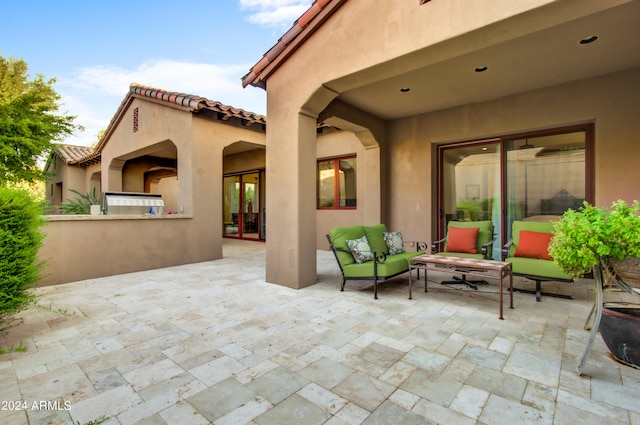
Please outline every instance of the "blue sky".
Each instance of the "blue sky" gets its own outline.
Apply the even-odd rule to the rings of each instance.
[[[96,141],[98,131],[106,128],[133,82],[168,90],[198,95],[253,112],[266,114],[266,96],[263,90],[251,86],[242,89],[241,79],[311,5],[314,0],[192,0],[185,2],[174,0],[33,0],[3,2],[1,9],[3,17],[0,27],[0,56],[26,60],[31,78],[40,73],[47,79],[56,78],[55,89],[62,97],[60,110],[77,116],[76,123],[85,127],[85,131],[63,142],[87,146]]]

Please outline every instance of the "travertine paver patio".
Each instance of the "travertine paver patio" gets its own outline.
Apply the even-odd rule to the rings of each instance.
[[[447,290],[415,291],[413,300],[408,300],[407,277],[380,285],[380,299],[374,301],[369,283],[348,281],[345,293],[339,291],[338,269],[330,252],[318,251],[319,284],[298,291],[264,282],[264,244],[229,240],[224,245],[225,258],[221,260],[84,281],[38,289],[40,307],[23,312],[24,323],[1,338],[0,346],[24,344],[28,351],[0,356],[0,424],[86,423],[104,417],[107,424],[396,424],[640,424],[640,371],[612,361],[599,337],[581,378],[574,371],[589,334],[581,328],[592,304],[587,285],[583,283],[546,288],[573,293],[574,301],[547,297],[537,304],[533,295],[515,293],[515,310],[505,309],[505,321],[498,320],[496,295]]]

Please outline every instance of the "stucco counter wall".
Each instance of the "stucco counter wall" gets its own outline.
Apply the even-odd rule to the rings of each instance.
[[[45,237],[38,255],[40,260],[46,263],[38,286],[45,286],[119,274],[217,259],[216,254],[220,252],[221,240],[204,241],[193,234],[196,230],[195,219],[187,214],[153,216],[149,215],[95,216],[84,215],[66,216],[45,216],[46,221],[42,228]]]

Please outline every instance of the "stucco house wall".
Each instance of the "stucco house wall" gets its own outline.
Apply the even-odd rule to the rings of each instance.
[[[500,54],[506,47],[516,47],[512,52],[527,51],[540,37],[566,35],[573,22],[584,18],[590,31],[610,16],[629,25],[623,10],[638,11],[634,0],[562,0],[446,2],[391,1],[371,3],[363,0],[326,0],[311,7],[325,8],[302,29],[300,39],[284,37],[281,53],[265,55],[266,63],[249,83],[267,88],[268,132],[264,133],[207,119],[206,114],[179,112],[152,100],[132,99],[104,147],[100,172],[103,190],[119,190],[130,186],[121,173],[126,160],[145,155],[173,152],[178,164],[176,202],[185,220],[183,232],[177,237],[192,238],[184,247],[189,261],[220,258],[222,234],[221,220],[222,174],[248,169],[265,169],[268,227],[267,244],[266,281],[299,288],[316,283],[315,250],[327,247],[324,236],[331,227],[339,225],[386,223],[391,230],[400,230],[412,239],[428,241],[434,238],[434,154],[437,144],[484,139],[496,136],[587,123],[595,125],[595,202],[602,205],[616,199],[635,200],[639,175],[631,171],[639,161],[637,145],[640,78],[636,55],[620,55],[615,69],[600,61],[599,73],[581,66],[570,67],[570,73],[562,74],[564,64],[551,48],[545,54],[544,71],[529,74],[526,79],[507,71],[524,59]],[[358,208],[354,210],[316,210],[317,159],[354,153],[358,159]],[[501,79],[492,81],[510,83],[509,88],[496,89],[473,74],[473,68],[491,52],[495,60],[503,60]],[[429,82],[432,96],[409,100],[415,94],[399,94],[403,76],[421,84]],[[269,148],[223,156],[246,142]],[[574,51],[573,64],[595,55],[582,56]],[[448,82],[463,83],[471,79],[475,85],[462,88]],[[318,124],[338,129],[318,134]],[[414,111],[422,98],[429,110]],[[626,40],[637,44],[637,28]],[[571,34],[571,44],[588,34]],[[607,53],[595,45],[596,56]],[[133,108],[138,107],[136,132]]]
[[[166,211],[179,214],[152,216],[49,216],[44,231],[46,237],[39,255],[46,263],[45,275],[39,285],[47,285],[214,259],[222,258],[222,182],[224,174],[266,169],[266,140],[264,131],[229,121],[221,121],[205,112],[197,114],[143,98],[135,97],[124,101],[122,109],[117,112],[107,139],[102,142],[100,161],[86,166],[70,166],[60,161],[53,182],[60,181],[66,186],[73,182],[81,193],[96,185],[99,190],[144,192],[144,172],[157,165],[170,167],[177,164],[177,177],[163,178],[149,188],[151,193],[162,193]],[[318,136],[317,150],[313,157],[324,158],[357,154],[358,209],[346,212],[337,210],[318,211],[320,233],[311,241],[321,249],[327,249],[326,233],[337,223],[355,224],[370,216],[377,221],[379,180],[379,149],[366,149],[353,133],[324,127]],[[314,161],[311,171],[315,179],[316,165]],[[315,186],[312,195],[315,203]]]
[[[70,191],[72,189],[77,190],[81,193],[85,193],[85,188],[88,188],[86,169],[79,167],[67,166],[63,160],[57,156],[54,156],[52,161],[48,165],[46,171],[53,174],[52,178],[46,182],[45,189],[45,200],[50,210],[57,211],[58,206],[67,199],[77,197],[74,193]]]
[[[433,185],[432,168],[423,164],[434,164],[433,144],[486,139],[496,136],[524,131],[567,126],[584,123],[595,123],[595,185],[596,205],[608,205],[617,198],[631,201],[639,198],[640,174],[632,171],[640,161],[640,151],[637,147],[640,123],[636,118],[640,109],[640,68],[505,97],[494,100],[396,120],[389,123],[390,160],[389,221],[393,226],[398,226],[423,240],[431,241]],[[409,186],[418,190],[407,190]]]
[[[229,174],[253,170],[265,169],[265,159],[266,153],[264,147],[240,153],[225,155],[224,160],[223,171],[225,174]]]
[[[107,140],[103,140],[100,164],[83,167],[60,166],[57,179],[65,180],[72,172],[81,194],[99,175],[103,191],[120,191],[124,190],[142,192],[143,171],[151,162],[144,157],[160,158],[168,164],[178,163],[178,178],[172,178],[175,186],[167,196],[175,198],[175,207],[180,214],[156,216],[48,216],[43,231],[45,235],[44,245],[39,252],[39,258],[47,263],[39,285],[48,285],[110,275],[222,258],[222,192],[223,152],[225,147],[241,141],[257,146],[264,146],[265,138],[264,131],[215,119],[216,115],[198,114],[150,100],[127,97],[114,118]]]
[[[267,214],[271,217],[270,229],[283,234],[283,238],[267,240],[267,281],[297,288],[310,285],[316,282],[315,245],[309,243],[312,233],[319,237],[321,222],[313,212],[315,175],[302,171],[313,169],[316,121],[337,122],[339,127],[353,132],[364,145],[380,148],[380,222],[429,242],[432,237],[433,215],[433,148],[437,144],[582,123],[595,124],[595,202],[606,205],[611,199],[634,199],[638,177],[628,172],[637,161],[636,139],[639,83],[636,56],[620,55],[615,58],[618,68],[607,67],[605,60],[594,64],[587,59],[608,54],[595,44],[593,50],[572,50],[571,69],[553,48],[563,42],[576,47],[581,38],[603,29],[597,26],[610,17],[625,24],[626,40],[637,40],[637,30],[629,26],[628,16],[638,9],[630,0],[580,2],[568,0],[445,2],[390,1],[378,2],[336,0],[323,2],[317,15],[293,41],[284,36],[269,54],[265,55],[245,77],[244,83],[266,88],[269,129],[267,133],[267,176],[269,183]],[[544,62],[531,63],[530,67],[540,66],[540,72],[531,72],[526,79],[510,71],[527,57],[499,54],[509,46],[514,53],[542,46],[537,41],[553,34],[553,41],[545,45]],[[438,94],[422,98],[431,110],[404,114],[408,103],[420,105],[412,93],[400,94],[404,75]],[[472,73],[491,52],[502,67],[496,67],[501,87],[497,89]],[[286,171],[276,166],[283,162],[291,165]],[[380,112],[380,117],[365,111],[367,107]],[[574,22],[584,23],[575,34]],[[465,86],[448,85],[451,80]]]
[[[363,223],[366,208],[376,208],[368,199],[369,193],[366,189],[366,182],[368,178],[376,179],[378,175],[378,169],[367,165],[365,158],[365,150],[361,142],[351,132],[339,131],[330,131],[318,137],[316,149],[317,158],[322,159],[356,154],[357,179],[357,206],[356,210],[332,209],[317,209],[316,214],[316,249],[328,250],[328,242],[325,235],[335,226],[349,226]]]
[[[183,235],[190,235],[193,227],[192,218],[177,215],[165,218],[137,217],[123,217],[117,218],[105,216],[47,216],[47,222],[43,227],[45,237],[42,248],[38,251],[38,258],[46,263],[38,286],[45,286],[94,278],[184,264],[192,261],[192,243]]]

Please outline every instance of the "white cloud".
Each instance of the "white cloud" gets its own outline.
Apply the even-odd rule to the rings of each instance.
[[[157,87],[171,91],[176,91],[205,96],[210,95],[216,100],[216,96],[242,91],[241,80],[242,75],[251,67],[247,64],[235,65],[220,65],[183,62],[168,60],[155,60],[142,63],[134,69],[129,69],[113,66],[98,66],[83,68],[76,72],[72,81],[64,82],[76,89],[94,91],[109,95],[122,96],[127,93],[129,86],[133,82],[149,86]]]
[[[227,105],[261,114],[266,114],[266,95],[263,90],[252,87],[242,89],[241,78],[251,66],[247,64],[233,65],[219,65],[183,62],[168,60],[147,61],[133,69],[107,65],[82,68],[73,73],[72,79],[59,79],[56,89],[61,96],[62,110],[78,116],[77,123],[85,127],[85,131],[64,143],[87,145],[93,142],[98,131],[106,128],[121,102],[127,94],[131,83],[136,83],[169,91],[185,93],[204,97]]]
[[[266,94],[263,90],[252,87],[242,89],[241,78],[253,64],[235,64],[221,65],[184,62],[162,59],[145,62],[132,69],[113,65],[104,65],[82,68],[74,72],[70,79],[59,78],[56,89],[61,96],[62,110],[78,117],[76,123],[85,127],[86,131],[64,141],[71,144],[88,145],[94,141],[98,131],[105,129],[116,112],[121,102],[127,94],[131,83],[137,83],[166,90],[202,96],[235,107],[261,114],[266,114]],[[286,31],[313,4],[313,0],[239,0],[241,10],[247,15],[247,19],[252,23],[279,31]]]
[[[249,21],[263,26],[281,29],[286,29],[292,26],[295,21],[311,6],[314,0],[240,0],[241,9],[249,12]]]

